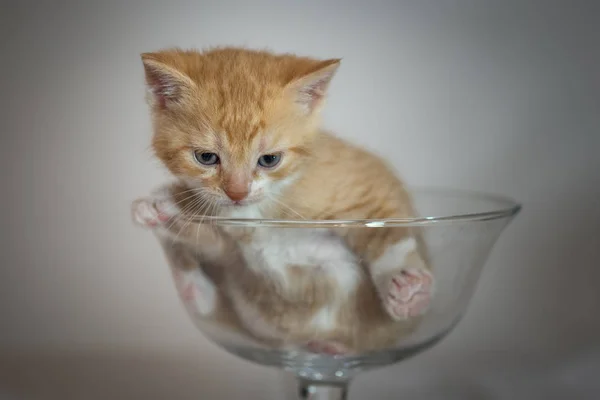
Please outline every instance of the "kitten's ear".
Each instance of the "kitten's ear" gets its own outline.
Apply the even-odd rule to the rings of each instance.
[[[152,103],[163,109],[167,108],[171,105],[180,101],[185,94],[191,90],[196,85],[186,74],[177,69],[174,60],[162,55],[161,53],[142,53],[141,57],[144,67],[146,83],[150,93]]]
[[[287,85],[286,89],[293,91],[292,95],[295,96],[296,102],[302,106],[308,113],[312,113],[321,105],[323,101],[330,83],[338,68],[342,59],[332,59],[320,62],[311,72],[295,79]]]

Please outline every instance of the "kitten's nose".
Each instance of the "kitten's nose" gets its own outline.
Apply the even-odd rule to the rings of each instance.
[[[225,192],[229,198],[233,201],[240,201],[247,197],[248,193],[248,191],[235,191],[227,190]]]
[[[226,181],[224,182],[223,189],[226,194],[232,201],[237,202],[241,201],[248,196],[249,192],[249,180],[244,174],[240,173],[233,173],[227,177]]]

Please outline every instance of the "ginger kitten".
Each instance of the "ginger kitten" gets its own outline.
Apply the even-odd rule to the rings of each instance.
[[[393,345],[401,335],[412,331],[430,303],[433,281],[418,232],[407,228],[257,229],[230,227],[211,228],[185,219],[192,214],[240,218],[316,219],[373,219],[414,217],[411,199],[398,176],[377,156],[321,130],[319,117],[327,90],[341,60],[325,60],[237,48],[220,48],[202,52],[172,49],[142,54],[154,131],[152,143],[155,154],[178,181],[133,204],[134,220],[157,231],[170,264],[178,271],[194,271],[196,283],[186,289],[202,314],[272,345],[304,344],[314,350],[341,353],[372,350]],[[216,265],[211,275],[197,266]]]

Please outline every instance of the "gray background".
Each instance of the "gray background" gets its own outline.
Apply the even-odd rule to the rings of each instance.
[[[495,191],[522,200],[525,210],[506,231],[493,252],[465,321],[442,344],[409,362],[366,374],[355,382],[353,398],[469,399],[599,399],[600,343],[600,263],[600,8],[594,1],[438,1],[370,2],[276,1],[201,1],[179,2],[4,1],[0,7],[0,159],[3,212],[0,287],[0,391],[43,394],[42,398],[276,398],[281,395],[280,374],[238,360],[213,346],[196,331],[181,308],[155,238],[133,226],[129,218],[129,202],[162,182],[166,176],[148,152],[150,133],[139,53],[173,45],[185,47],[237,44],[322,57],[343,57],[342,66],[332,85],[324,124],[343,136],[358,141],[388,157],[410,183]]]

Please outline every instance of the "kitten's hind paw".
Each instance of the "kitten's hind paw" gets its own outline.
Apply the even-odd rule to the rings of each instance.
[[[175,204],[169,199],[165,198],[165,199],[149,197],[135,200],[132,204],[132,220],[138,225],[147,228],[155,228],[160,225],[165,223],[178,214]]]
[[[348,353],[348,349],[340,343],[333,341],[316,340],[312,340],[306,344],[306,348],[309,352],[317,354],[323,354],[332,356],[339,355],[343,355]]]
[[[388,280],[386,290],[383,294],[383,304],[389,314],[394,320],[398,321],[422,315],[428,308],[431,300],[433,283],[433,278],[430,272],[421,268],[410,268],[403,270],[399,273],[391,276]]]
[[[204,317],[213,313],[216,307],[217,297],[217,292],[215,286],[201,273],[197,270],[186,271],[182,271],[175,269],[173,272],[176,288],[182,301],[198,315]]]

